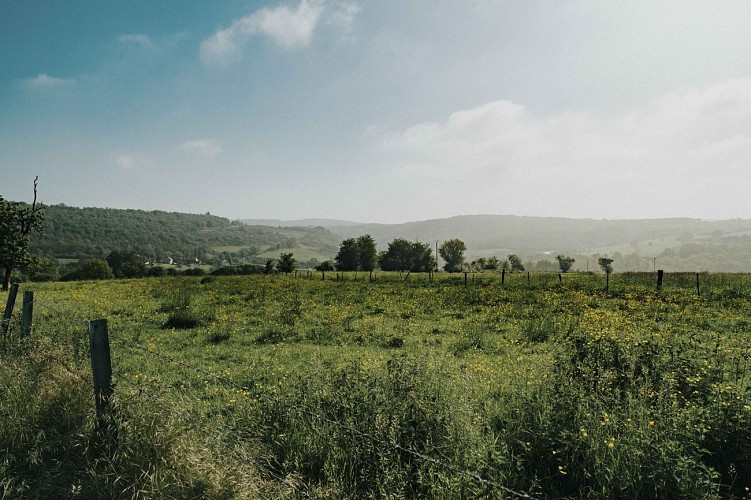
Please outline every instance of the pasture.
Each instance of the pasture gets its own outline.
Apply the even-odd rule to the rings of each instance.
[[[347,273],[343,279],[300,272],[298,276],[186,277],[21,285],[35,292],[33,332],[20,342],[15,317],[0,347],[0,493],[1,497],[144,498],[489,498],[748,498],[751,485],[751,347],[751,275],[702,274],[699,296],[694,274],[666,275],[662,290],[656,290],[654,273],[613,274],[606,294],[603,274],[507,274],[502,288],[498,273],[463,274],[409,275],[379,273],[373,283],[367,274]],[[108,318],[116,408],[108,432],[95,429],[86,321]]]

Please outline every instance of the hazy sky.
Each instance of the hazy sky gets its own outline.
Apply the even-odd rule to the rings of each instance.
[[[371,222],[399,222],[480,213],[605,218],[697,217],[709,219],[751,217],[751,2],[746,0],[700,1],[369,0],[207,1],[0,0],[0,194],[12,200],[30,200],[34,175],[40,175],[40,196],[44,203],[220,214],[230,218],[335,218]]]

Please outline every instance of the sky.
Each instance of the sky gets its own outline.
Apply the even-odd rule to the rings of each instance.
[[[327,218],[365,222],[396,223],[471,214],[504,214],[604,219],[686,217],[706,219],[751,218],[751,3],[746,0],[629,0],[306,0],[209,2],[189,0],[0,0],[0,195],[10,200],[31,201],[34,177],[39,175],[39,198],[43,203],[216,214],[224,217],[282,219]]]

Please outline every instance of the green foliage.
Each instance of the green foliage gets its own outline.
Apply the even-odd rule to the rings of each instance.
[[[354,271],[359,269],[360,261],[359,246],[355,238],[349,238],[342,241],[340,248],[334,259],[337,270],[346,271]]]
[[[598,264],[603,271],[603,272],[607,273],[611,273],[613,270],[612,264],[614,260],[606,257],[599,257],[598,260]]]
[[[280,272],[287,273],[293,272],[296,266],[296,261],[294,258],[292,253],[282,253],[277,261],[276,265],[276,269]]]
[[[319,265],[315,266],[315,270],[318,271],[334,271],[335,269],[334,265],[331,260],[322,261]]]
[[[129,250],[114,250],[105,258],[112,270],[115,278],[134,278],[144,276],[146,270],[144,263],[144,259],[138,255],[135,251]]]
[[[463,241],[456,239],[452,239],[443,242],[438,251],[440,255],[445,261],[444,270],[448,272],[456,272],[462,270],[464,262],[464,253],[466,250],[466,246]]]
[[[374,239],[369,234],[365,234],[357,238],[357,243],[359,255],[359,270],[366,271],[371,271],[376,269],[378,262],[378,256]]]
[[[246,225],[237,221],[210,215],[173,213],[161,211],[125,210],[98,208],[78,208],[61,205],[45,206],[44,235],[31,241],[30,251],[36,254],[57,258],[104,258],[114,250],[132,250],[149,262],[164,262],[171,257],[178,263],[195,264],[197,259],[202,263],[218,265],[224,258],[234,264],[262,263],[257,257],[262,249],[282,249],[300,246],[315,249],[324,255],[334,255],[340,238],[326,229],[318,227],[302,228],[284,228]]]
[[[337,270],[348,271],[355,271],[359,270],[366,271],[371,271],[375,269],[378,262],[378,257],[375,242],[371,236],[366,234],[356,238],[349,238],[342,241],[339,251],[334,259]]]
[[[37,205],[37,178],[34,182],[34,200],[31,206],[16,202],[7,201],[0,194],[0,270],[4,271],[2,281],[2,290],[7,292],[13,270],[30,264],[32,259],[29,251],[31,234],[36,231],[41,233],[43,229],[44,214],[42,205]]]
[[[510,254],[507,261],[511,271],[524,271],[525,268],[519,256],[515,254]]]
[[[382,270],[389,271],[400,271],[427,272],[432,270],[435,265],[435,261],[430,244],[417,242],[411,242],[398,238],[389,243],[387,250],[379,255],[379,265]]]
[[[562,255],[555,256],[559,264],[560,271],[564,273],[569,272],[575,260],[574,258]]]
[[[31,281],[41,282],[52,281],[57,281],[60,277],[60,267],[54,259],[32,255],[29,260],[29,261],[23,268],[24,275]]]
[[[107,262],[102,259],[86,259],[73,264],[70,268],[60,279],[64,281],[89,280],[104,280],[114,278],[113,271]]]

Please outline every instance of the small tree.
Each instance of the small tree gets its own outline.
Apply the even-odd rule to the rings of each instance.
[[[378,261],[378,256],[374,239],[368,234],[357,237],[357,244],[359,255],[359,269],[363,271],[372,271],[377,267]]]
[[[344,271],[354,271],[358,270],[360,263],[360,254],[358,242],[355,238],[348,238],[343,241],[337,254],[334,259],[337,270]]]
[[[613,269],[612,267],[613,259],[612,259],[605,257],[601,257],[599,258],[598,259],[598,263],[601,269],[607,274],[611,273]]]
[[[488,258],[484,265],[484,269],[489,270],[494,270],[499,269],[501,265],[499,259],[495,256],[491,256],[493,257]]]
[[[135,251],[129,250],[124,251],[118,250],[114,250],[107,256],[106,260],[111,268],[113,273],[116,278],[134,278],[144,276],[146,271],[144,261]]]
[[[293,272],[296,266],[296,261],[293,256],[293,253],[282,253],[277,261],[276,266],[277,270],[286,274]]]
[[[525,268],[519,256],[515,254],[509,254],[508,257],[508,262],[510,266],[511,271],[524,271]]]
[[[37,205],[37,189],[38,177],[34,179],[33,200],[31,206],[16,202],[8,202],[0,195],[0,268],[4,268],[2,290],[6,292],[9,288],[11,276],[14,270],[30,263],[31,257],[28,251],[30,235],[33,231],[42,232],[44,216],[42,204]]]
[[[560,271],[564,273],[569,272],[575,260],[574,258],[562,255],[555,256],[559,264]]]
[[[60,278],[65,281],[74,280],[95,280],[112,279],[114,276],[111,268],[105,260],[101,259],[91,259],[81,261],[73,265],[73,270]]]
[[[462,240],[456,239],[452,239],[444,242],[439,249],[439,254],[445,260],[444,270],[448,272],[454,272],[459,271],[462,269],[464,262],[464,253],[466,250],[466,245]]]
[[[317,271],[334,271],[335,269],[334,265],[331,260],[326,260],[321,263],[315,267],[316,272]]]

